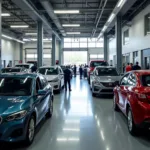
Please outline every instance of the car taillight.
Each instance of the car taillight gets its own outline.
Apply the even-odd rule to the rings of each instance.
[[[137,97],[139,101],[146,102],[150,102],[150,96],[146,94],[137,94]]]

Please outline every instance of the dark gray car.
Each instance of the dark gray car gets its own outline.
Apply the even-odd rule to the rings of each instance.
[[[101,94],[113,94],[113,88],[115,87],[115,83],[116,81],[120,81],[121,76],[120,76],[115,67],[107,66],[98,66],[100,67],[96,67],[91,75],[90,84],[92,92],[93,97],[94,96],[98,94],[100,95]]]

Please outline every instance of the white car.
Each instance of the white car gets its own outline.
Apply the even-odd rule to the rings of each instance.
[[[29,71],[26,72],[31,72],[31,67],[35,65],[27,63],[26,63],[22,64],[18,64],[14,66],[17,67],[25,68]]]
[[[43,66],[42,68],[41,66],[38,70],[38,74],[39,73],[45,76],[46,78],[53,88],[53,90],[58,91],[60,92],[61,90],[64,86],[64,75],[62,70],[60,66]]]

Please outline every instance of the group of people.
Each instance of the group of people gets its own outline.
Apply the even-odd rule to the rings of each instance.
[[[137,61],[135,65],[134,65],[131,63],[127,63],[127,64],[124,68],[124,72],[128,72],[134,70],[141,70],[141,65],[140,67],[138,62]]]

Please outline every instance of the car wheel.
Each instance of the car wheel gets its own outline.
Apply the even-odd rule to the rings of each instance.
[[[115,111],[119,111],[119,108],[117,104],[116,103],[116,96],[114,94],[113,103],[113,107]]]
[[[134,136],[135,135],[137,135],[137,128],[134,122],[132,112],[130,106],[128,109],[127,117],[127,121],[128,129],[130,133],[130,134]]]
[[[35,117],[32,115],[29,121],[27,129],[26,140],[25,141],[26,145],[31,145],[34,139],[35,135]]]
[[[93,95],[91,96],[96,97],[96,94],[94,93],[91,94]]]
[[[49,102],[49,106],[48,111],[46,115],[47,118],[51,118],[53,113],[53,101],[51,99]]]

